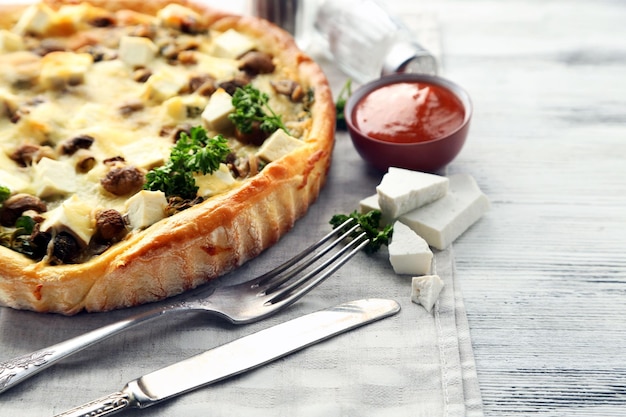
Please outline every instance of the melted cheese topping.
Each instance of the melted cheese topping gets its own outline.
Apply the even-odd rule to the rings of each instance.
[[[0,80],[0,184],[14,192],[36,195],[46,202],[49,211],[42,214],[45,226],[55,219],[70,216],[70,212],[59,213],[66,201],[80,202],[81,212],[115,209],[127,217],[129,195],[114,195],[103,188],[101,181],[114,167],[125,166],[134,167],[144,173],[168,159],[175,131],[199,125],[206,127],[209,137],[221,134],[229,138],[231,149],[244,157],[255,157],[258,146],[237,142],[228,115],[232,110],[227,99],[217,93],[210,95],[204,90],[191,91],[191,80],[200,77],[210,78],[215,85],[229,82],[242,75],[239,56],[258,47],[254,39],[231,29],[223,33],[204,28],[197,13],[179,5],[169,5],[153,17],[123,10],[115,14],[83,3],[54,10],[42,3],[29,7],[14,27],[0,30],[0,71],[4,76]],[[270,103],[296,135],[305,133],[300,120],[304,106],[273,90],[270,81],[288,79],[278,68],[273,73],[250,76],[250,82],[271,97]],[[239,186],[243,178],[234,176],[224,164],[219,171],[205,178],[196,175],[200,196],[207,198]],[[71,232],[84,241],[94,234],[93,219],[82,227],[78,222],[64,221],[65,228],[82,228]],[[78,137],[92,138],[94,143],[79,152],[62,151],[67,141]],[[25,159],[20,159],[20,151],[30,146],[37,150]],[[279,157],[289,151],[274,150]]]

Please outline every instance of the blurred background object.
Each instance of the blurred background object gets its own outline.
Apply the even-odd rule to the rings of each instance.
[[[415,35],[402,20],[390,13],[383,1],[375,0],[344,0],[340,1],[328,0],[251,0],[248,5],[251,14],[271,21],[285,29],[293,35],[301,49],[306,50],[319,40],[332,56],[338,66],[358,83],[364,83],[385,75],[397,73],[418,73],[435,75],[439,72],[437,59],[417,41]]]
[[[326,0],[320,4],[316,14],[315,25],[316,30],[328,44],[328,48],[339,66],[356,81],[362,83],[393,73],[419,73],[437,75],[438,65],[434,56],[416,41],[415,36],[399,18],[390,14],[383,1],[371,0],[348,0],[338,1]]]

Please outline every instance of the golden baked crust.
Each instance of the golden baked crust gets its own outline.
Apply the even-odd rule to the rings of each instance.
[[[84,310],[92,312],[123,308],[163,299],[186,291],[234,269],[272,245],[293,226],[294,222],[304,214],[317,197],[329,169],[334,135],[334,107],[330,90],[323,72],[310,58],[298,50],[292,38],[284,31],[264,21],[249,17],[238,17],[181,0],[177,2],[202,13],[215,29],[233,28],[255,36],[281,64],[293,69],[294,76],[313,88],[314,98],[310,128],[302,146],[290,154],[269,164],[256,176],[246,179],[242,186],[166,218],[84,263],[52,266],[42,262],[36,262],[5,247],[0,247],[0,304],[14,308],[71,315]],[[105,8],[130,9],[152,13],[172,1],[111,1],[91,0],[92,4]],[[20,7],[2,6],[11,13],[0,13],[0,27],[8,27],[15,19]],[[68,2],[52,1],[46,2],[55,8]]]

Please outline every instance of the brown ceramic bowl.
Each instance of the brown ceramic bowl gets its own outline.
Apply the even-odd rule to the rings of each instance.
[[[349,133],[356,149],[362,158],[374,167],[385,172],[390,166],[426,172],[435,172],[443,168],[453,160],[460,152],[465,142],[468,133],[472,112],[472,104],[469,96],[466,91],[456,84],[446,79],[440,77],[420,74],[397,74],[383,77],[366,84],[357,89],[347,101],[345,109],[345,116]],[[463,120],[460,125],[443,136],[423,142],[403,143],[398,143],[381,140],[371,137],[359,130],[355,115],[356,108],[365,97],[372,92],[386,86],[396,83],[408,83],[431,84],[447,90],[459,99],[464,110]]]

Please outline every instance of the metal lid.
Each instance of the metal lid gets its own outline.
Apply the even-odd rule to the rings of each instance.
[[[383,76],[398,73],[419,73],[433,75],[437,75],[437,63],[435,59],[429,52],[422,48],[419,44],[410,42],[396,42],[391,47],[384,60],[381,75]]]

